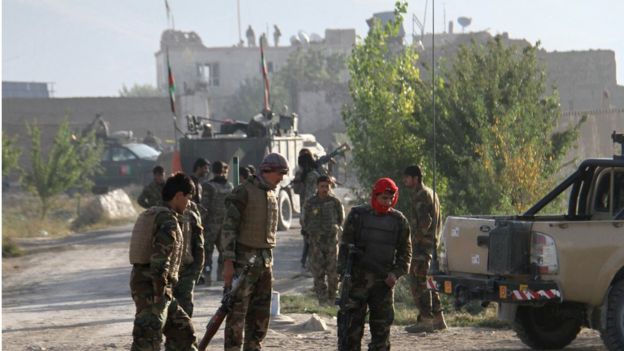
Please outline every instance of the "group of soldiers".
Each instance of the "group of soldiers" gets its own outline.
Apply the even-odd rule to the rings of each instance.
[[[193,290],[197,282],[210,283],[213,269],[212,258],[215,246],[219,252],[217,276],[227,290],[254,256],[252,266],[236,291],[235,302],[226,319],[224,342],[225,350],[260,350],[269,326],[273,274],[272,269],[279,210],[276,188],[290,168],[286,160],[281,154],[273,153],[266,156],[258,167],[258,175],[253,167],[241,169],[242,183],[236,187],[227,182],[228,165],[216,160],[212,166],[214,177],[205,183],[210,162],[198,158],[189,177],[179,172],[165,180],[163,167],[154,167],[154,181],[143,190],[138,202],[148,209],[140,215],[133,231],[132,244],[137,236],[148,235],[151,241],[140,249],[131,244],[130,259],[133,266],[130,284],[136,307],[132,350],[159,350],[164,334],[166,350],[196,350],[197,342],[191,319],[193,312]],[[381,178],[373,186],[370,203],[352,208],[345,221],[342,202],[332,193],[333,179],[315,166],[313,154],[304,150],[297,159],[300,168],[296,177],[301,184],[298,190],[302,203],[301,224],[305,242],[309,248],[310,258],[302,257],[302,263],[311,269],[314,280],[314,290],[321,304],[333,304],[336,297],[340,275],[344,270],[349,248],[357,248],[352,271],[352,286],[348,293],[348,303],[342,304],[340,313],[346,313],[349,322],[339,328],[339,337],[346,339],[347,350],[359,350],[368,309],[371,335],[370,350],[390,350],[390,327],[394,320],[393,290],[398,278],[408,274],[413,297],[420,314],[416,324],[406,328],[408,332],[428,332],[446,328],[438,295],[426,289],[426,277],[437,242],[440,219],[439,201],[432,190],[423,184],[423,175],[418,165],[405,168],[403,183],[409,190],[410,206],[407,217],[394,208],[399,196],[398,186],[389,178]]]

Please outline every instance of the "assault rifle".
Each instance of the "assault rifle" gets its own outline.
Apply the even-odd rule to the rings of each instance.
[[[221,305],[207,324],[205,333],[199,344],[198,349],[200,351],[205,351],[209,343],[218,330],[226,316],[231,310],[235,301],[236,294],[242,283],[244,282],[249,271],[254,265],[255,259],[254,255],[243,269],[240,275],[233,281],[231,288],[224,288],[224,295],[222,299]]]
[[[341,286],[339,299],[335,302],[339,307],[337,319],[338,333],[338,351],[348,351],[348,330],[350,326],[351,314],[351,307],[348,305],[349,297],[352,287],[352,270],[354,259],[354,257],[359,251],[354,244],[348,244],[348,254],[346,264],[341,277]]]
[[[320,157],[315,163],[316,163],[316,167],[318,168],[325,164],[330,162],[334,157],[343,155],[352,148],[346,143],[343,143],[338,147],[330,153]]]

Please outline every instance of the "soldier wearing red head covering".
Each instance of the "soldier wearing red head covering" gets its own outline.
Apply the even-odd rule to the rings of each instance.
[[[360,350],[367,309],[370,309],[369,321],[371,334],[370,350],[390,350],[390,328],[394,320],[393,289],[398,278],[408,272],[412,253],[409,224],[405,216],[399,211],[393,208],[398,200],[398,188],[391,178],[380,178],[374,185],[369,204],[354,207],[350,212],[345,223],[340,248],[338,271],[342,272],[346,262],[349,243],[355,245],[358,253],[355,257],[352,270],[352,287],[349,293],[349,300],[345,307],[348,311],[341,310],[349,319],[346,330],[338,329],[339,337],[348,339],[339,345],[348,345],[348,350]]]

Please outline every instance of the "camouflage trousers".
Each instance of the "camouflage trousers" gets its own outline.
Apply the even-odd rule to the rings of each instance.
[[[338,246],[336,236],[326,233],[309,233],[310,251],[310,257],[309,261],[310,269],[312,273],[314,282],[314,289],[320,302],[328,301],[333,304],[336,296],[338,281],[337,270],[337,254]]]
[[[204,234],[204,242],[205,260],[204,271],[208,280],[212,278],[211,276],[213,271],[213,253],[216,247],[218,253],[216,279],[218,281],[222,280],[223,264],[222,252],[219,249],[220,245],[218,245],[219,234],[221,229],[221,224],[213,223],[207,225]]]
[[[344,333],[347,339],[347,349],[342,351],[359,351],[361,348],[361,341],[364,331],[365,318],[367,313],[367,308],[370,309],[369,319],[369,323],[371,335],[371,341],[367,348],[370,350],[390,350],[390,329],[394,319],[394,304],[393,289],[386,285],[383,278],[378,278],[374,275],[370,273],[360,273],[353,276],[353,284],[349,298],[347,311],[340,311],[339,313],[347,313],[346,323],[348,327],[345,334],[339,325],[338,333],[341,338]]]
[[[438,293],[427,289],[426,281],[431,262],[431,256],[427,254],[421,255],[415,254],[415,258],[411,261],[409,278],[411,294],[419,311],[419,320],[422,318],[432,318],[434,314],[441,311],[441,301]]]
[[[173,297],[177,300],[180,307],[187,313],[189,317],[192,317],[194,305],[193,302],[193,293],[195,285],[199,275],[198,269],[190,265],[183,265],[179,272],[179,280],[173,288]]]
[[[149,267],[135,265],[131,274],[130,286],[133,299],[136,307],[136,311],[133,330],[133,342],[130,351],[156,351],[161,350],[162,335],[166,336],[165,349],[169,351],[180,351],[197,350],[194,328],[190,318],[180,306],[176,299],[165,295],[162,300],[157,303],[154,302],[154,294]]]
[[[245,280],[240,287],[235,297],[235,302],[231,311],[227,316],[224,335],[224,348],[226,351],[235,350],[240,350],[242,344],[244,351],[251,350],[261,350],[261,344],[267,333],[269,325],[271,301],[272,289],[272,271],[271,267],[261,266],[255,266],[249,271]],[[242,267],[236,267],[236,274],[240,274]],[[244,345],[243,342],[243,333],[244,335]]]

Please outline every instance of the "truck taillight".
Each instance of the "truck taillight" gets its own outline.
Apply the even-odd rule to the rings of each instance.
[[[530,262],[536,266],[537,270],[540,274],[554,274],[558,273],[558,257],[555,242],[551,237],[543,233],[537,232],[532,232]]]

